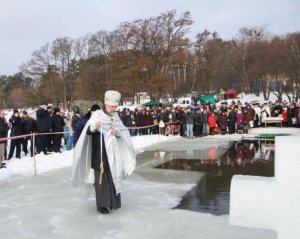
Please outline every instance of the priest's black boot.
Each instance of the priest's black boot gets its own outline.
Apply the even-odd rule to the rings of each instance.
[[[100,207],[102,208],[98,209],[99,212],[103,214],[108,214],[109,212],[109,210],[105,207]]]

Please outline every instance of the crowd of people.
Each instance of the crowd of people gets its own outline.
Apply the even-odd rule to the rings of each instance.
[[[262,126],[267,117],[271,117],[282,116],[282,122],[285,127],[300,127],[300,108],[299,104],[293,104],[279,101],[273,104],[269,102],[262,105],[258,103],[247,103],[243,104],[239,101],[234,101],[230,104],[223,103],[218,106],[208,103],[191,107],[160,107],[156,106],[152,107],[139,107],[134,110],[130,110],[124,106],[123,110],[118,112],[123,124],[128,127],[132,136],[154,134],[177,135],[188,138],[201,137],[208,135],[221,134],[247,133],[250,128]],[[63,141],[67,150],[72,149],[76,144],[83,129],[93,112],[100,109],[100,105],[94,104],[84,113],[78,110],[71,113],[64,113],[58,108],[53,108],[44,103],[36,111],[34,115],[30,115],[24,110],[21,115],[19,110],[15,109],[11,117],[7,122],[4,116],[4,111],[0,110],[0,138],[4,138],[8,137],[9,128],[11,130],[10,137],[28,135],[30,136],[13,139],[11,138],[9,152],[7,150],[8,141],[4,140],[0,141],[0,167],[5,167],[2,162],[2,159],[9,160],[13,157],[14,153],[16,158],[21,158],[21,151],[32,156],[33,152],[38,153],[42,152],[46,155],[52,152],[61,152]],[[38,134],[35,138],[35,147],[33,150],[32,133]],[[28,153],[28,145],[30,149]]]
[[[218,106],[208,103],[191,107],[155,107],[144,109],[139,108],[133,111],[125,108],[119,114],[125,126],[130,127],[131,135],[157,134],[161,129],[161,133],[168,135],[180,135],[189,138],[200,137],[208,135],[221,134],[247,133],[250,128],[262,126],[267,117],[282,117],[282,122],[285,127],[299,127],[300,123],[300,108],[299,104],[291,104],[279,101],[274,104],[267,102],[262,105],[258,103],[247,103],[243,104],[239,101],[228,104],[225,101]],[[164,128],[158,127],[161,120],[164,124]]]
[[[16,158],[21,158],[21,152],[23,151],[25,156],[30,153],[30,157],[35,153],[37,154],[42,152],[46,155],[52,152],[61,152],[62,142],[63,137],[65,140],[66,150],[72,149],[72,143],[73,141],[72,136],[71,115],[63,112],[58,108],[53,109],[45,103],[40,106],[38,110],[36,110],[35,115],[30,116],[26,110],[21,113],[17,109],[13,110],[13,113],[7,122],[3,109],[0,112],[0,138],[4,138],[11,137],[9,151],[8,148],[8,139],[0,141],[0,161],[1,163],[0,168],[5,167],[5,163],[2,163],[2,160],[10,160],[15,155]],[[33,144],[33,134],[36,134],[35,139],[35,144]],[[8,134],[10,129],[10,136]]]

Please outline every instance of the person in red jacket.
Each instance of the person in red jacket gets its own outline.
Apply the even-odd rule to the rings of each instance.
[[[210,112],[208,115],[208,119],[209,133],[212,135],[214,135],[214,129],[216,125],[216,120],[215,116],[213,112]]]
[[[283,126],[286,126],[287,128],[288,124],[288,120],[289,122],[288,115],[287,107],[284,107],[283,110],[282,114],[283,120],[282,119]]]

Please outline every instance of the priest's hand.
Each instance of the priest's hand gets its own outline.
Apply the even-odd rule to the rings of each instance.
[[[115,136],[116,138],[117,134],[117,130],[113,128],[111,130],[111,135]]]
[[[103,121],[98,121],[90,125],[90,128],[91,132],[95,132],[99,130],[101,127],[103,123],[101,122]]]
[[[99,128],[103,127],[102,126],[102,121],[97,121],[96,123],[96,127]]]

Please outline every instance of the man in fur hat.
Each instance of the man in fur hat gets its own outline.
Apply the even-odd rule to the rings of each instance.
[[[121,184],[123,177],[132,173],[135,168],[136,162],[135,156],[129,131],[123,124],[116,112],[121,96],[120,92],[114,91],[107,91],[105,95],[104,105],[103,109],[95,111],[84,128],[81,134],[74,150],[73,179],[73,183],[77,185],[89,181],[90,169],[94,169],[94,185],[96,193],[96,203],[97,209],[100,213],[105,214],[109,213],[113,209],[117,209],[121,207]]]

